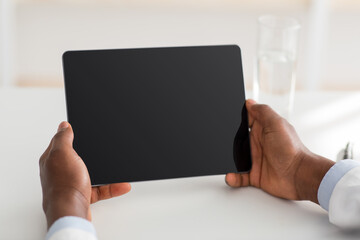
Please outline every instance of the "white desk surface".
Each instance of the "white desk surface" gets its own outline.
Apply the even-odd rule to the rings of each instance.
[[[231,189],[224,184],[224,175],[216,176],[144,182],[132,184],[132,191],[126,195],[92,205],[93,222],[97,230],[99,239],[160,239],[315,239],[360,239],[360,233],[345,233],[329,223],[327,213],[317,205],[307,201],[299,202],[282,200],[271,196],[255,188]],[[64,93],[62,89],[0,89],[0,178],[2,186],[0,193],[0,239],[37,239],[42,239],[46,232],[46,224],[41,205],[42,198],[39,178],[38,159],[45,149],[61,121],[66,119]],[[296,95],[293,122],[301,138],[312,151],[330,158],[335,159],[337,152],[345,145],[348,140],[360,138],[360,92],[330,92],[314,93],[298,92]]]

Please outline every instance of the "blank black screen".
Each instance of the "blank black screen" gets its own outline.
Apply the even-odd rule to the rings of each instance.
[[[86,164],[93,185],[113,183],[220,174],[231,172],[245,172],[250,170],[251,163],[248,126],[245,99],[240,47],[233,45],[220,46],[182,47],[106,50],[70,51],[64,53],[63,60],[68,120],[75,131],[74,148]]]

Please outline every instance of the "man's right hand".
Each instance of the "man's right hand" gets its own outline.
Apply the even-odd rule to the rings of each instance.
[[[73,144],[74,134],[72,128],[68,122],[62,122],[59,126],[58,130],[40,159],[39,163],[40,169],[40,176],[43,193],[43,208],[47,218],[48,228],[58,219],[65,216],[76,216],[91,220],[90,203],[94,203],[98,201],[122,195],[130,191],[131,187],[129,183],[116,183],[94,187],[91,187],[91,183],[87,168],[84,162],[78,155],[73,148]]]
[[[317,193],[321,180],[334,163],[334,162],[314,154],[309,151],[303,144],[299,138],[295,130],[285,119],[281,117],[268,106],[257,104],[252,100],[247,100],[246,105],[248,111],[250,132],[250,137],[252,157],[253,164],[250,173],[241,174],[237,173],[230,173],[226,175],[226,181],[229,186],[234,187],[253,186],[259,188],[272,195],[282,198],[294,200],[310,200],[318,204]]]

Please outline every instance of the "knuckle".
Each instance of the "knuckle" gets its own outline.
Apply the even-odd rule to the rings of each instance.
[[[42,167],[47,160],[49,155],[49,146],[40,157],[39,160],[39,166]]]
[[[46,157],[44,156],[45,154],[44,152],[39,159],[39,166],[42,166],[45,161]]]
[[[49,158],[56,158],[54,159],[60,158],[64,155],[64,151],[62,149],[58,148],[54,147],[56,148],[52,148],[49,153]]]
[[[62,138],[63,132],[59,132],[55,134],[52,140],[55,142],[57,142]]]

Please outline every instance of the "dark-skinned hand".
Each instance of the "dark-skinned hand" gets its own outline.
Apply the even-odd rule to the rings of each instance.
[[[130,191],[131,187],[129,183],[118,183],[101,186],[92,187],[89,175],[86,167],[83,161],[72,147],[74,136],[72,128],[68,122],[62,122],[59,126],[57,132],[51,141],[48,147],[41,157],[39,162],[41,183],[43,192],[43,208],[46,215],[48,226],[49,227],[58,219],[64,216],[76,216],[91,220],[90,204],[102,200],[122,195]]]
[[[305,147],[299,138],[294,128],[285,119],[280,116],[268,106],[259,104],[252,100],[247,100],[246,105],[248,111],[249,127],[251,128],[250,135],[251,151],[253,164],[250,173],[230,173],[226,175],[226,181],[229,186],[234,187],[238,187],[253,186],[261,189],[270,194],[281,198],[295,200],[310,200],[318,204],[317,193],[321,181],[326,173],[335,162],[314,154]]]

